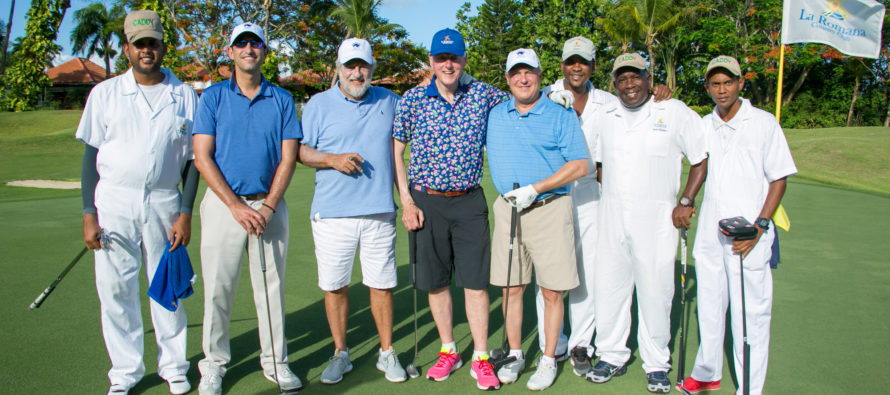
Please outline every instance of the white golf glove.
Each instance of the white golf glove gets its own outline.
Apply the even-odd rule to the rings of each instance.
[[[461,74],[459,78],[459,85],[468,85],[474,81],[476,81],[476,79],[467,73],[463,72],[461,72]]]
[[[561,105],[567,109],[573,108],[574,100],[574,95],[570,91],[566,90],[559,91],[554,91],[549,94],[549,99],[554,102]]]
[[[531,205],[535,200],[539,193],[534,189],[533,185],[526,185],[526,186],[513,190],[505,194],[504,196],[511,205],[521,211]]]

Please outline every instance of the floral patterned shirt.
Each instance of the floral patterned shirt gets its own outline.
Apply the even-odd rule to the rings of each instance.
[[[398,104],[393,129],[393,138],[412,143],[408,169],[408,178],[414,184],[439,191],[463,191],[480,184],[483,170],[483,153],[489,111],[498,104],[508,99],[509,95],[485,83],[476,81],[460,86],[455,95],[453,106],[440,96],[434,78],[427,87],[417,87],[406,92]]]

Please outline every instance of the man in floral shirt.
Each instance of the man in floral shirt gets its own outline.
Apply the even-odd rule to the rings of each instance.
[[[434,73],[430,86],[414,88],[405,93],[397,108],[393,131],[396,180],[403,211],[402,220],[409,233],[413,263],[417,265],[414,281],[419,289],[429,291],[429,304],[442,344],[438,362],[427,371],[427,378],[441,382],[462,365],[453,335],[452,300],[449,290],[452,275],[457,286],[464,288],[466,313],[473,340],[474,350],[470,375],[478,380],[477,387],[484,390],[499,388],[499,382],[489,362],[487,348],[489,300],[487,289],[489,283],[490,245],[487,201],[480,186],[483,164],[483,152],[489,110],[510,96],[489,85],[461,76],[466,62],[464,41],[458,31],[444,28],[433,36],[429,60]],[[404,150],[411,141],[411,153],[407,172],[404,161]]]

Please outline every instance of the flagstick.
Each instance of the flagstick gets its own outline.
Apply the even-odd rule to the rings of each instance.
[[[776,103],[776,109],[775,116],[780,123],[782,101],[783,81],[784,59],[784,50],[785,44],[780,41],[780,58],[778,76],[778,83]]]

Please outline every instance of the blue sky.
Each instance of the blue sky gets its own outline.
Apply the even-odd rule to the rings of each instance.
[[[384,0],[378,14],[393,23],[401,24],[408,31],[410,40],[414,43],[429,48],[433,33],[445,27],[453,27],[456,23],[456,14],[458,9],[467,0]],[[99,0],[71,0],[71,8],[67,11],[61,26],[59,36],[56,42],[63,47],[63,54],[56,60],[57,64],[72,58],[70,39],[70,32],[74,29],[73,12],[91,3]],[[30,6],[30,0],[16,0],[16,5],[11,35],[13,42],[16,38],[24,35],[25,15]],[[9,16],[9,9],[11,0],[0,0],[0,19],[6,21]],[[474,9],[483,3],[483,0],[469,0]],[[101,1],[111,5],[110,0]],[[92,59],[101,64],[98,58]]]

